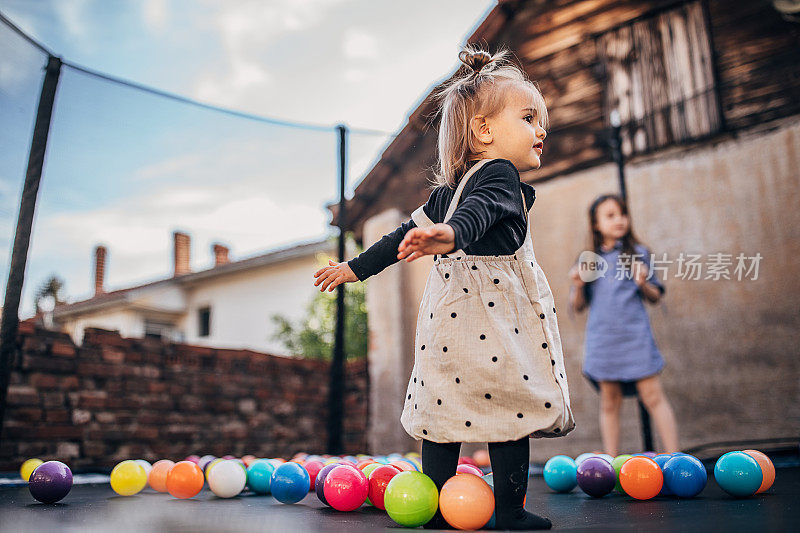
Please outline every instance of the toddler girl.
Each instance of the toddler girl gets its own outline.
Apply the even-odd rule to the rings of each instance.
[[[534,198],[534,188],[520,180],[519,172],[540,168],[547,116],[543,96],[523,72],[506,61],[504,52],[493,55],[470,47],[458,55],[464,66],[437,94],[441,117],[438,139],[438,170],[433,191],[425,204],[414,211],[410,220],[347,263],[333,263],[315,273],[317,284],[330,290],[341,282],[363,280],[401,259],[408,261],[433,254],[433,266],[428,277],[417,320],[414,367],[409,380],[401,422],[408,434],[422,441],[422,469],[440,488],[456,471],[461,442],[488,442],[494,477],[497,528],[518,530],[550,528],[550,521],[529,513],[522,507],[527,489],[530,437],[560,437],[574,428],[552,291],[534,255],[528,213]],[[425,528],[448,527],[438,511]]]
[[[589,315],[586,326],[584,374],[600,391],[600,428],[604,451],[615,457],[619,451],[619,416],[624,390],[634,388],[653,419],[665,452],[679,452],[676,423],[672,409],[662,389],[658,376],[664,363],[653,338],[648,317],[642,301],[657,302],[665,290],[657,276],[650,276],[652,265],[650,252],[634,238],[625,201],[618,195],[601,195],[593,202],[589,210],[589,220],[592,237],[592,250],[606,261],[609,270],[596,280],[585,282],[580,273],[580,265],[576,264],[569,273],[573,283],[570,296],[570,305],[578,312],[589,306]]]

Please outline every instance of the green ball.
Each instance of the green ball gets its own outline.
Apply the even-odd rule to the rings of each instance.
[[[412,471],[406,471],[396,475],[391,479],[386,488],[384,498],[384,502],[387,513],[397,524],[407,527],[419,527],[432,519],[438,508],[438,490],[433,481],[426,475],[420,472]]]
[[[624,454],[625,455],[620,455],[614,458],[612,462],[612,466],[615,470],[616,480],[615,489],[616,491],[624,494],[624,490],[622,488],[620,484],[619,477],[620,470],[623,465],[628,459],[632,458],[632,455]]]

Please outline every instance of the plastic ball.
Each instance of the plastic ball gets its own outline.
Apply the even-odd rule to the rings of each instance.
[[[206,468],[210,462],[217,458],[216,457],[212,455],[204,455],[198,460],[196,464],[203,470],[205,471]],[[188,458],[186,459],[190,461],[193,462],[195,461],[192,461]]]
[[[118,494],[124,496],[129,496],[134,495],[143,490],[147,483],[147,475],[144,468],[138,463],[132,460],[126,460],[117,464],[110,473],[110,484],[112,489]]]
[[[613,490],[616,480],[615,471],[611,464],[599,457],[590,457],[585,459],[577,466],[576,479],[578,486],[589,496],[598,498],[604,496]]]
[[[310,476],[303,466],[293,462],[288,462],[282,464],[276,468],[271,477],[271,485],[270,489],[275,499],[284,504],[293,504],[299,502],[308,494],[310,485]]]
[[[204,478],[203,473],[199,466],[192,462],[188,461],[180,461],[173,466],[168,472],[166,480],[166,486],[167,490],[172,496],[182,499],[192,498],[202,490],[204,483]]]
[[[322,461],[315,460],[311,460],[304,463],[304,468],[308,471],[310,478],[310,485],[309,490],[314,490],[315,486],[316,477],[320,471],[324,466]]]
[[[591,457],[592,457],[596,456],[594,455],[596,454],[587,452],[579,455],[575,458],[575,462],[578,466],[585,460]]]
[[[494,512],[495,501],[493,491],[486,482],[479,476],[468,474],[462,474],[451,477],[443,486],[439,496],[439,505],[442,515],[449,524],[457,529],[466,530],[480,529],[487,524]]]
[[[242,457],[241,460],[244,463],[245,467],[249,467],[252,462],[256,460],[256,456],[249,454]]]
[[[486,467],[490,466],[490,456],[488,451],[484,449],[478,449],[473,455],[473,459],[475,462],[476,466],[481,467]]]
[[[549,459],[545,464],[543,474],[544,480],[548,487],[557,492],[570,492],[577,484],[577,465],[573,459],[564,455],[558,455]]]
[[[389,481],[384,494],[384,502],[385,508],[390,518],[398,524],[407,527],[418,527],[430,521],[438,509],[438,489],[432,480],[426,475],[420,472],[412,471],[398,473]]]
[[[401,459],[400,459],[389,462],[389,464],[396,467],[399,471],[416,471],[416,467],[413,464]]]
[[[652,458],[658,465],[664,475],[664,482],[661,491],[659,492],[659,496],[668,496],[673,494],[670,489],[667,482],[667,473],[665,470],[665,466],[668,461],[673,458],[673,454],[659,454]]]
[[[158,492],[167,492],[166,479],[169,472],[175,464],[172,460],[160,460],[153,464],[152,468],[148,476],[148,483],[150,487]]]
[[[188,461],[189,461],[199,465],[200,459],[202,459],[198,456],[193,454],[188,456],[183,460]]]
[[[27,460],[23,462],[20,468],[20,475],[23,480],[27,482],[35,469],[40,465],[45,462],[40,459],[36,458],[32,458]]]
[[[477,466],[476,462],[475,461],[472,457],[466,456],[460,456],[458,460],[458,465],[464,464],[468,464],[473,466]]]
[[[356,465],[358,469],[363,471],[364,468],[370,464],[374,464],[377,462],[371,459],[364,459],[359,461]]]
[[[145,471],[146,476],[149,476],[150,470],[151,472],[152,467],[151,463],[143,459],[139,459],[135,460],[135,462],[143,467]]]
[[[463,464],[458,465],[456,470],[457,474],[463,474],[461,473],[472,474],[482,478],[483,472],[475,466],[465,463],[461,463]]]
[[[59,461],[47,461],[38,466],[31,474],[28,481],[30,494],[37,500],[43,503],[54,503],[62,499],[70,492],[73,482],[73,477],[71,471],[67,465]]]
[[[251,463],[247,470],[247,484],[254,493],[264,495],[270,493],[271,476],[274,471],[274,467],[268,462],[263,460],[256,460]]]
[[[391,479],[400,473],[398,469],[391,465],[381,465],[376,463],[376,467],[372,469],[368,476],[368,482],[369,486],[368,493],[368,501],[378,509],[385,510],[384,497],[386,488]]]
[[[707,473],[704,465],[695,457],[688,455],[670,457],[663,466],[662,469],[664,476],[664,485],[668,488],[668,492],[680,498],[691,498],[696,496],[705,488],[707,481]],[[658,460],[658,456],[654,459]]]
[[[230,498],[238,495],[243,491],[247,480],[247,474],[236,461],[224,461],[216,465],[207,478],[210,490],[217,496],[221,498]]]
[[[755,494],[762,484],[763,474],[758,462],[751,456],[741,451],[734,451],[722,455],[715,464],[714,475],[717,482],[721,488],[734,497],[746,497]]]
[[[622,466],[627,460],[634,456],[627,454],[623,454],[618,456],[613,459],[611,464],[615,471],[616,479],[615,490],[618,492],[624,492],[619,482],[619,473]]]
[[[758,463],[761,468],[763,477],[762,482],[759,488],[756,492],[756,494],[763,492],[769,489],[774,482],[776,473],[774,465],[767,455],[757,450],[744,450],[744,452],[754,458]]]
[[[341,463],[331,463],[324,466],[322,470],[318,473],[315,482],[315,491],[318,498],[323,504],[330,506],[325,497],[324,492],[324,483],[325,479],[330,471]]]
[[[625,493],[638,500],[645,500],[650,499],[658,495],[663,486],[663,474],[657,463],[652,459],[643,455],[641,456],[634,456],[622,465],[619,476],[620,483]]]
[[[612,464],[614,457],[610,456],[612,455],[602,453],[604,454],[596,454],[595,456],[603,459]]]
[[[227,460],[228,459],[220,458],[216,458],[207,464],[204,470],[206,481],[210,472],[214,467],[216,465],[223,461]]]
[[[337,510],[346,512],[355,510],[365,502],[369,492],[369,481],[361,470],[350,464],[339,465],[328,473],[324,482],[323,489],[326,500],[330,506]]]

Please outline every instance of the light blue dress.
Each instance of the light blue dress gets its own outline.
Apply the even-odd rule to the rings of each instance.
[[[607,261],[608,269],[603,277],[585,284],[583,291],[590,309],[586,329],[583,374],[594,382],[605,381],[633,382],[658,373],[663,368],[664,362],[653,337],[647,312],[644,306],[644,295],[631,277],[629,271],[625,273],[617,262],[622,246],[622,240],[618,240],[611,251],[600,250],[599,255]],[[651,276],[647,281],[659,287],[664,294],[664,286],[652,268],[652,258],[648,249],[641,245],[636,245],[635,252],[642,255],[636,258],[647,264]]]

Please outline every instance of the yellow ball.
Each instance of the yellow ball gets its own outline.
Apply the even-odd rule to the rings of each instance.
[[[37,467],[44,462],[40,459],[36,458],[32,458],[25,461],[21,466],[20,470],[20,474],[23,480],[28,481],[33,472]]]
[[[147,475],[144,468],[139,464],[132,460],[125,460],[115,466],[110,475],[110,483],[113,490],[117,493],[123,496],[129,496],[137,494],[146,487],[147,479]]]

